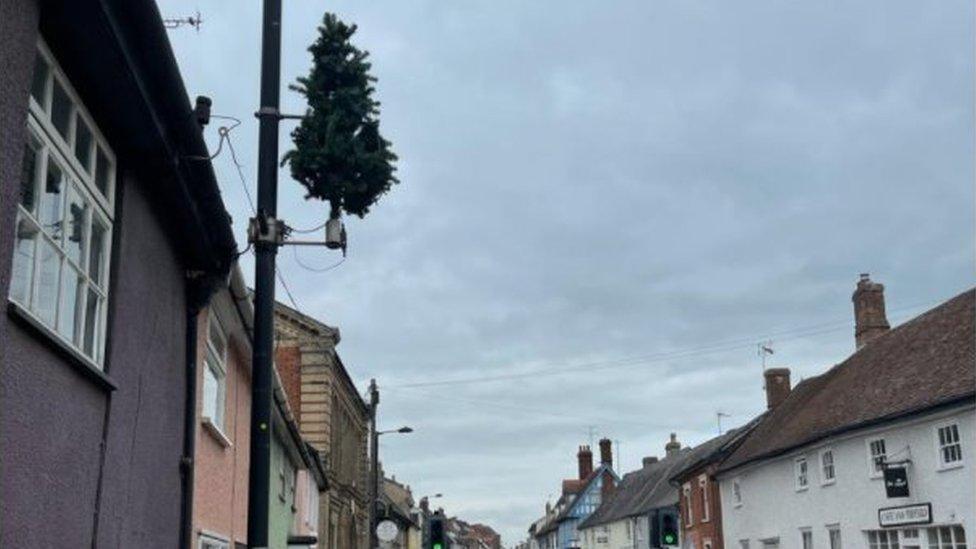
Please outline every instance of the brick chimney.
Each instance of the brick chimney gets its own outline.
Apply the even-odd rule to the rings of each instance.
[[[580,480],[586,479],[593,471],[593,454],[588,445],[580,446],[577,456],[578,458],[578,471]]]
[[[765,388],[767,403],[767,409],[773,409],[783,402],[788,396],[791,390],[790,373],[790,368],[770,368],[764,371]]]
[[[659,460],[657,456],[647,456],[642,459],[642,467],[645,468],[649,467],[654,464],[658,462]]]
[[[862,273],[852,296],[852,300],[854,304],[856,349],[860,349],[871,340],[887,332],[891,328],[886,317],[883,284],[872,282],[868,273]]]
[[[604,438],[599,441],[601,464],[604,464],[608,466],[612,466],[612,443],[610,439]]]
[[[681,443],[677,441],[676,433],[671,433],[669,442],[665,444],[666,457],[670,457],[680,452],[681,448]]]

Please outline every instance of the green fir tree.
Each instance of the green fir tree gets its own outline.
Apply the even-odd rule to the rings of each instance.
[[[368,213],[371,206],[398,181],[394,174],[397,157],[390,148],[391,143],[382,137],[379,127],[379,102],[372,97],[376,78],[369,74],[371,64],[367,60],[369,54],[351,44],[350,39],[357,29],[356,25],[346,25],[333,14],[327,12],[319,29],[319,38],[308,48],[314,58],[309,76],[299,78],[290,88],[306,97],[308,105],[305,117],[291,134],[295,148],[285,154],[282,164],[289,164],[292,177],[307,188],[307,197],[330,201],[334,217],[341,211],[361,217]]]

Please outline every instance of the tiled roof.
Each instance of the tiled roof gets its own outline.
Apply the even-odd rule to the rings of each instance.
[[[614,473],[607,465],[601,464],[598,468],[593,471],[584,479],[565,479],[563,482],[563,495],[560,499],[561,501],[569,495],[575,496],[584,492],[591,483],[605,472]],[[537,535],[548,533],[558,528],[558,524],[567,518],[576,501],[575,497],[566,502],[562,507],[558,513],[539,530]],[[575,491],[566,491],[567,487]]]
[[[971,401],[976,397],[976,344],[974,336],[974,316],[976,312],[976,291],[970,290],[872,340],[846,360],[819,376],[800,382],[781,405],[770,411],[721,466],[724,471],[758,460],[775,456],[833,435],[958,402]]]
[[[606,501],[602,502],[599,508],[580,524],[579,529],[588,528],[616,521],[626,517],[641,515],[653,509],[675,505],[678,501],[678,493],[675,487],[670,484],[669,479],[672,473],[684,465],[692,453],[691,449],[684,449],[678,453],[636,471],[626,474]]]
[[[764,415],[760,415],[745,425],[736,429],[732,429],[721,435],[700,444],[692,449],[681,466],[673,468],[669,478],[670,482],[677,482],[704,465],[721,461],[742,442],[745,437],[759,422]]]

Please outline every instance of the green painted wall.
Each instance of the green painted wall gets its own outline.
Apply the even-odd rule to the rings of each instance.
[[[294,513],[292,507],[295,489],[295,469],[289,460],[284,446],[278,437],[274,435],[272,439],[271,454],[271,490],[269,508],[269,549],[286,549],[288,536],[294,522]]]

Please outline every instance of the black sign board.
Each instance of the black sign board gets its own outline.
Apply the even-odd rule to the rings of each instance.
[[[886,492],[888,498],[909,497],[909,489],[907,471],[906,467],[896,467],[890,466],[884,468],[883,473]]]

